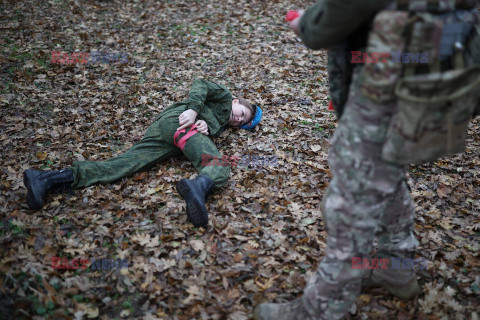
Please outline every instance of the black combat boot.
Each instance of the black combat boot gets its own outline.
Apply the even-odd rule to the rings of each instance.
[[[72,169],[65,169],[58,171],[42,171],[29,169],[24,172],[23,177],[24,184],[27,189],[27,203],[30,209],[35,210],[42,209],[44,200],[47,194],[55,192],[61,192],[69,189],[74,181],[73,173]]]
[[[195,180],[183,179],[177,183],[176,187],[179,194],[183,197],[186,202],[186,211],[188,216],[188,220],[193,223],[195,227],[206,226],[208,223],[208,216],[205,203],[209,195],[213,190],[215,185],[213,181],[208,177],[204,175],[199,175]]]

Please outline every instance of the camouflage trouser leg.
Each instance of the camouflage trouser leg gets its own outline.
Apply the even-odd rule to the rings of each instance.
[[[403,182],[392,200],[388,204],[385,212],[380,222],[376,235],[378,243],[377,248],[377,255],[381,258],[401,257],[402,258],[414,258],[416,250],[419,244],[413,233],[414,229],[414,205],[409,191],[406,182]],[[411,274],[412,278],[416,275],[413,271]]]
[[[208,137],[200,133],[196,133],[188,139],[183,150],[184,155],[188,158],[200,174],[205,175],[214,181],[216,190],[224,186],[227,182],[230,172],[230,166],[221,166],[217,165],[213,166],[202,166],[202,154],[208,154],[217,158],[220,159],[221,155],[212,140]],[[165,135],[165,139],[175,146],[173,140],[178,124],[178,118],[182,110],[179,110],[178,116],[176,114],[171,115],[167,118],[164,118],[163,122],[170,128],[174,128],[174,130],[169,130]],[[182,133],[177,140],[184,136]],[[188,132],[189,128],[185,131]]]
[[[117,180],[148,169],[154,165],[182,152],[173,142],[173,138],[178,126],[178,116],[174,115],[167,118],[163,117],[158,118],[147,130],[143,139],[132,147],[125,153],[114,158],[104,161],[82,161],[74,163],[72,168],[74,172],[74,181],[73,188],[82,188],[99,183],[109,183]],[[211,140],[203,134],[197,133],[188,139],[183,152],[200,173],[206,175],[214,181],[216,189],[226,185],[230,171],[230,167],[224,166],[202,166],[202,154],[209,154],[216,157],[221,158],[221,155]],[[179,139],[187,133],[179,135]]]
[[[388,246],[387,241],[395,241],[404,235],[411,234],[411,223],[404,224],[395,230],[396,235],[387,236],[379,227],[384,223],[395,220],[395,211],[386,208],[394,202],[402,206],[408,206],[408,201],[395,201],[395,195],[404,200],[404,167],[384,162],[380,159],[381,149],[394,106],[390,104],[379,104],[367,99],[354,87],[333,140],[329,159],[333,178],[323,202],[323,214],[328,235],[326,255],[315,274],[308,282],[304,292],[303,301],[308,312],[316,319],[341,319],[345,314],[360,292],[361,280],[364,270],[352,268],[352,257],[368,258],[375,236],[378,232],[384,247]],[[403,211],[411,215],[411,209]]]
[[[101,183],[105,184],[110,183],[138,172],[144,171],[156,164],[165,160],[176,154],[182,153],[176,146],[167,142],[164,138],[168,128],[166,128],[160,119],[152,124],[147,130],[142,140],[131,147],[127,152],[116,157],[105,161],[82,161],[74,163],[72,169],[74,173],[74,182],[72,186],[75,189],[87,187],[94,184]]]
[[[221,159],[222,156],[211,139],[202,134],[198,133],[188,139],[183,152],[199,172],[199,173],[207,176],[214,181],[216,190],[224,186],[227,182],[230,172],[230,166],[211,165],[207,166],[202,165],[202,154],[208,154],[217,159]]]

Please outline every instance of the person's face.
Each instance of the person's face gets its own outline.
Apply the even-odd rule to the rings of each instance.
[[[243,125],[247,123],[251,120],[252,116],[252,112],[246,107],[244,105],[240,104],[238,99],[234,99],[232,102],[232,109],[230,117],[228,124],[231,126],[238,126],[236,127]]]

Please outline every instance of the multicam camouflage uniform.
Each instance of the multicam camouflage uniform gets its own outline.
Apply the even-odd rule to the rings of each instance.
[[[346,40],[341,41],[332,45],[328,49],[328,58],[327,63],[328,69],[329,91],[330,97],[338,119],[341,118],[351,87],[352,76],[354,67],[359,66],[351,63],[352,57],[351,52],[361,50],[366,47],[366,42],[372,19],[367,19],[355,32],[348,36]]]
[[[341,118],[348,96],[348,91],[352,80],[353,66],[351,63],[351,55],[347,41],[342,41],[330,47],[327,55],[328,59],[327,63],[328,69],[329,91],[330,97],[338,119]]]
[[[329,161],[333,178],[323,200],[322,211],[328,236],[326,255],[315,274],[308,281],[303,296],[287,303],[279,304],[260,304],[255,310],[254,319],[342,319],[359,294],[362,283],[369,277],[382,284],[400,298],[410,298],[419,292],[414,270],[375,270],[368,275],[366,270],[352,268],[352,257],[368,258],[376,238],[378,242],[376,253],[380,258],[413,258],[419,243],[413,235],[414,206],[406,182],[404,165],[385,161],[382,157],[382,151],[392,119],[397,110],[397,102],[393,94],[394,85],[402,74],[402,64],[389,62],[355,67],[347,101],[337,130],[333,138]],[[364,21],[388,5],[390,1],[368,1],[324,0],[309,8],[300,22],[300,34],[306,45],[314,49],[331,47],[337,37],[343,39]],[[384,11],[376,16],[366,51],[373,52],[407,51],[400,29],[408,19],[408,11]],[[479,33],[472,42],[466,53],[467,62],[480,65]],[[465,10],[451,15],[452,19],[478,25],[478,16],[470,11]],[[440,12],[456,9],[451,7],[456,1],[440,1]],[[427,1],[418,1],[416,10],[427,10]]]
[[[183,153],[174,143],[174,136],[179,125],[179,115],[189,108],[198,112],[197,120],[204,120],[208,126],[210,136],[218,136],[227,124],[231,113],[232,101],[231,93],[224,86],[208,81],[196,79],[193,83],[187,100],[176,103],[164,110],[155,121],[147,130],[142,140],[134,145],[125,153],[109,160],[99,162],[95,161],[81,161],[73,164],[74,179],[73,188],[83,188],[98,183],[108,183],[144,170],[171,157]],[[230,171],[230,166],[202,166],[202,153],[221,158],[221,155],[210,138],[200,133],[196,133],[188,139],[183,151],[186,156],[200,173],[207,176],[215,182],[215,188],[219,188],[226,184]],[[180,135],[179,140],[185,133]]]

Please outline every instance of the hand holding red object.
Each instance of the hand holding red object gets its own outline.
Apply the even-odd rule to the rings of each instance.
[[[334,111],[335,110],[333,104],[333,103],[331,100],[328,107],[329,112],[330,111]]]
[[[288,21],[292,21],[299,17],[300,15],[298,11],[293,10],[289,10],[286,15],[285,19],[288,23]]]
[[[294,11],[295,10],[291,10],[287,12],[285,19],[288,23],[291,30],[298,36],[299,34],[299,26],[300,20],[303,14],[304,14],[304,10]]]

